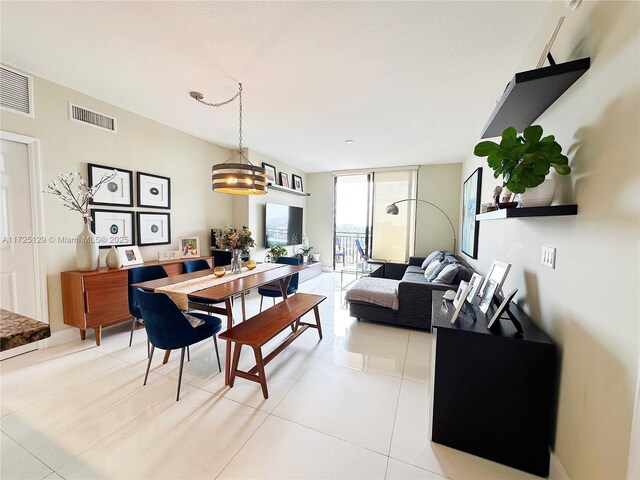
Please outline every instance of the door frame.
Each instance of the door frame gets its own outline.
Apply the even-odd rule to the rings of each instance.
[[[35,237],[44,238],[42,185],[41,176],[40,146],[37,138],[0,130],[0,140],[5,140],[23,144],[27,146],[31,196],[32,220],[32,230]],[[37,320],[49,324],[48,307],[47,272],[45,258],[45,242],[33,242],[33,246],[36,281],[35,288],[37,301],[36,308]],[[42,341],[38,341],[38,348],[42,347]]]

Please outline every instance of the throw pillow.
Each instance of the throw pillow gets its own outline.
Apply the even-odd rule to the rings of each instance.
[[[447,264],[443,262],[437,262],[436,267],[429,277],[425,277],[429,283],[435,280],[441,271],[445,268]]]
[[[435,251],[430,254],[430,255],[426,257],[422,264],[421,268],[424,270],[434,261],[436,260],[440,261],[444,256],[444,253],[441,251]]]
[[[453,281],[458,271],[458,265],[454,264],[447,264],[440,272],[437,277],[433,281],[433,283],[446,284],[452,284]]]
[[[428,280],[429,278],[433,273],[436,269],[440,263],[438,260],[433,260],[424,270],[424,278]]]

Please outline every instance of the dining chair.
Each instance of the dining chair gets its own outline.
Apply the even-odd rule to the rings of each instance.
[[[337,265],[341,260],[341,262],[344,267],[345,261],[345,254],[343,250],[341,245],[340,240],[337,236],[335,239],[335,247],[334,256],[335,256],[334,260],[336,264]]]
[[[355,239],[355,244],[360,256],[360,260],[363,260],[368,261],[369,259],[368,255],[365,252],[361,242],[360,239]]]
[[[204,259],[200,259],[196,260],[187,261],[183,262],[184,270],[185,273],[190,273],[203,270],[212,269],[208,261]]]
[[[271,284],[258,288],[258,292],[261,296],[260,305],[260,313],[262,310],[263,301],[264,297],[269,297],[273,298],[273,302],[275,306],[276,298],[283,297],[279,285]],[[291,295],[296,293],[298,289],[299,278],[299,274],[297,273],[291,277],[287,290],[287,295]],[[276,262],[280,264],[299,265],[301,261],[296,257],[288,257],[280,256]]]
[[[179,400],[182,375],[184,363],[185,351],[189,346],[212,337],[215,349],[219,371],[221,373],[221,366],[216,334],[222,329],[222,321],[217,317],[195,312],[185,315],[167,295],[163,293],[146,292],[138,288],[137,293],[138,303],[144,319],[148,337],[151,344],[151,349],[143,385],[146,385],[155,348],[166,350],[181,349],[181,354],[176,401]],[[198,325],[194,326],[190,323],[189,318],[201,321]]]
[[[144,320],[138,303],[138,289],[131,287],[132,284],[169,277],[163,266],[157,265],[151,265],[153,266],[148,266],[133,268],[128,270],[128,295],[129,311],[133,318],[131,327],[129,347],[131,347],[133,335],[136,324],[140,319]],[[147,344],[148,356],[149,354],[149,342],[147,338]]]

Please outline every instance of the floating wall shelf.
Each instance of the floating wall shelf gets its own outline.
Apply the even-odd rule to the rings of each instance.
[[[555,216],[577,215],[578,205],[576,204],[572,204],[570,205],[562,205],[542,207],[533,207],[513,208],[503,209],[476,215],[476,221],[490,220],[494,220],[510,218],[542,217]]]
[[[482,132],[482,138],[487,138],[500,136],[505,128],[512,126],[520,133],[530,125],[590,68],[590,57],[523,72],[517,73],[508,85]]]
[[[268,188],[274,190],[301,196],[310,196],[310,194],[305,192],[298,191],[291,188],[273,184],[268,184]]]

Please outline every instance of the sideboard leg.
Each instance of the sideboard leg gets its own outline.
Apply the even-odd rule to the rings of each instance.
[[[101,332],[102,326],[97,326],[94,330],[95,334],[96,346],[100,346],[101,340]]]
[[[85,340],[86,336],[86,330],[82,329],[80,329],[80,336],[81,340]]]

